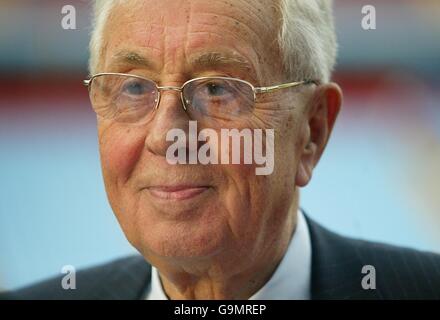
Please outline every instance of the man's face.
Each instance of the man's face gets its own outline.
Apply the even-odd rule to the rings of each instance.
[[[179,93],[172,91],[163,92],[159,106],[151,120],[141,124],[129,124],[98,118],[98,124],[101,159],[105,184],[110,203],[128,239],[141,253],[155,261],[159,257],[229,259],[231,264],[253,258],[271,246],[285,224],[294,195],[295,183],[301,152],[306,142],[304,104],[306,88],[277,91],[260,97],[251,115],[231,121],[198,122],[198,130],[209,127],[219,132],[221,128],[275,129],[274,168],[272,175],[260,176],[255,175],[255,166],[246,164],[231,165],[170,165],[166,159],[166,152],[171,142],[166,141],[167,132],[175,127],[187,131],[189,118],[182,107]],[[162,0],[158,1],[129,1],[116,7],[111,13],[104,32],[104,49],[99,68],[100,72],[132,73],[150,78],[163,86],[179,86],[189,79],[202,76],[223,76],[240,78],[260,87],[283,82],[276,36],[279,27],[273,22],[280,21],[276,11],[264,1],[212,0],[192,0],[184,1]],[[249,63],[249,69],[230,63],[214,65],[191,65],[195,57],[212,52],[226,56],[238,56]],[[134,52],[150,62],[148,66],[114,60],[124,52]],[[171,192],[183,188],[185,192]]]

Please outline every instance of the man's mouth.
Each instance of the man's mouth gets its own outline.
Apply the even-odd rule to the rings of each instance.
[[[186,185],[173,185],[169,186],[151,186],[147,188],[147,189],[152,196],[160,199],[169,200],[184,200],[193,198],[197,196],[210,189],[212,187],[208,186]]]

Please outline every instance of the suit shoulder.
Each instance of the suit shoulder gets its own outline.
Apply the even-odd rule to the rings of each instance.
[[[390,298],[407,299],[440,299],[440,255],[432,252],[418,250],[375,242],[363,241],[357,243],[357,251],[362,260],[367,264],[374,267],[377,278],[377,285],[382,287],[383,295]]]
[[[440,278],[440,254],[428,251],[424,251],[411,248],[372,241],[343,236],[328,230],[321,226],[314,224],[312,232],[316,242],[324,246],[330,251],[336,251],[342,254],[347,253],[351,255],[355,255],[363,261],[371,261],[381,266],[392,269],[400,268],[400,272],[412,273],[416,271],[426,271],[430,276]]]
[[[379,242],[349,238],[344,238],[348,240],[355,250],[363,260],[367,259],[375,262],[379,265],[392,269],[398,268],[397,272],[410,273],[426,271],[432,277],[440,278],[440,254],[428,251],[419,250],[402,246],[393,245]]]
[[[365,240],[351,238],[337,234],[311,221],[309,225],[311,233],[315,274],[320,278],[320,283],[325,283],[328,290],[338,284],[329,280],[335,279],[346,285],[350,283],[354,291],[359,297],[366,294],[360,285],[362,278],[366,275],[374,275],[376,285],[375,298],[384,299],[440,299],[440,255],[436,253]]]
[[[75,289],[63,289],[62,284],[62,280],[66,275],[62,274],[21,289],[7,293],[0,297],[3,299],[48,300],[81,299],[106,299],[119,298],[112,295],[117,295],[122,290],[118,286],[125,282],[126,286],[131,280],[135,286],[127,289],[127,299],[133,298],[129,294],[133,295],[134,291],[144,286],[149,276],[149,266],[141,256],[131,256],[120,258],[103,264],[79,270],[75,272]]]
[[[382,293],[382,297],[389,299],[440,299],[440,255],[436,253],[377,242],[350,239],[357,255],[365,268],[361,271],[367,273],[374,269],[376,280],[376,284]]]

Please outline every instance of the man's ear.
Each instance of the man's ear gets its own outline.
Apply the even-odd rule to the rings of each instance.
[[[300,151],[300,156],[298,168],[296,175],[296,185],[302,187],[308,184],[312,176],[313,170],[321,157],[326,146],[333,128],[342,103],[342,92],[339,86],[335,82],[321,85],[315,90],[305,113],[305,121],[302,134],[304,138]]]

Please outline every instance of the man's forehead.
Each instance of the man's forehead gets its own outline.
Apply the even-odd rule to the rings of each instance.
[[[273,32],[277,25],[276,10],[270,9],[275,7],[271,1],[272,5],[263,5],[261,0],[242,1],[238,0],[178,0],[144,1],[128,0],[121,3],[114,8],[109,20],[114,21],[113,27],[119,29],[128,27],[132,30],[142,33],[156,34],[159,36],[167,30],[172,30],[177,33],[177,29],[187,29],[187,32],[209,32],[216,33],[221,36],[245,34],[250,39],[256,36],[260,38],[269,36],[273,38]]]
[[[231,19],[242,18],[256,19],[256,23],[272,21],[276,14],[278,16],[278,0],[183,0],[142,0],[124,0],[116,3],[115,8],[119,7],[132,16],[134,12],[143,15],[148,15],[152,20],[159,21],[163,21],[167,18],[167,23],[174,25],[192,18],[191,14],[203,13],[217,15],[228,15]],[[135,10],[129,13],[130,9]]]
[[[191,64],[198,64],[201,68],[209,64],[218,66],[235,64],[240,71],[248,72],[259,62],[267,43],[263,41],[264,33],[269,34],[268,26],[274,27],[272,22],[265,18],[264,8],[259,1],[221,0],[193,0],[175,1],[163,0],[161,1],[126,1],[122,5],[115,7],[111,17],[107,36],[110,43],[107,59],[112,61],[125,62],[152,67],[159,61],[163,64],[177,51],[186,50],[185,55]],[[200,52],[205,47],[209,47],[208,52]],[[256,52],[250,52],[249,48],[253,48]],[[255,7],[252,3],[260,5]]]

